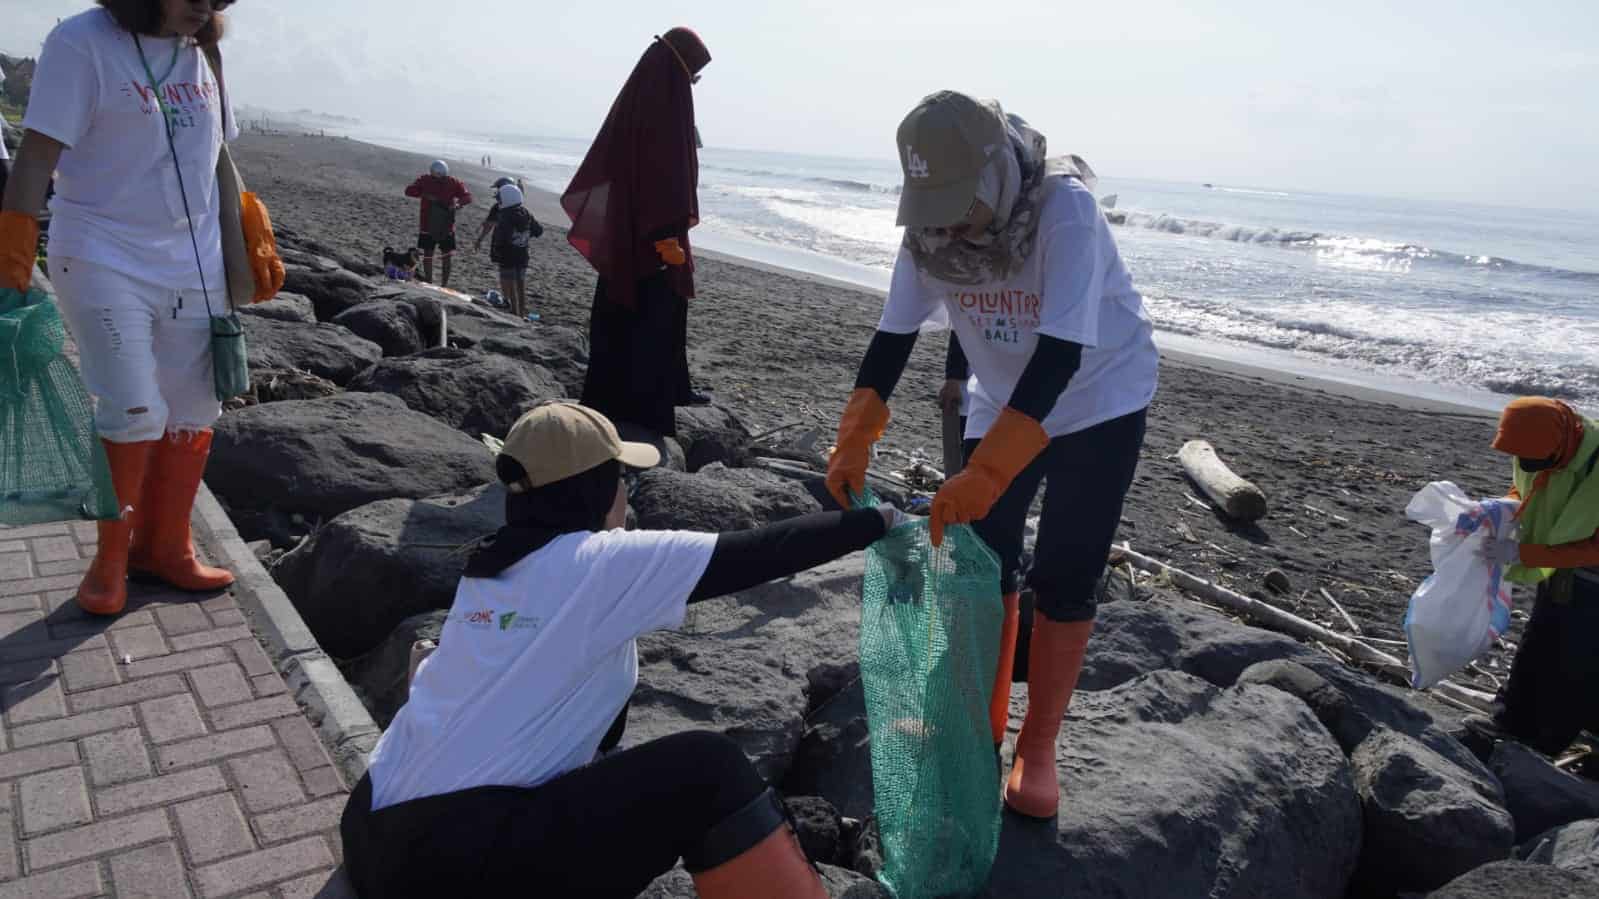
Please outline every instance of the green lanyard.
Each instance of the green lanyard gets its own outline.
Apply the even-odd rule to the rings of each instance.
[[[168,126],[170,127],[168,108],[161,94],[161,89],[174,72],[182,45],[182,38],[175,38],[173,50],[166,72],[160,79],[156,78],[143,50],[141,43],[136,40],[136,45],[142,65],[150,82],[150,86],[158,105],[162,112],[164,120],[168,120]]]

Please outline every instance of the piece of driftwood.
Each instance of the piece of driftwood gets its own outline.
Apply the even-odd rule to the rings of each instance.
[[[782,475],[802,480],[813,481],[825,480],[826,473],[808,468],[790,461],[765,457],[757,457],[752,460],[755,466]],[[917,492],[917,488],[900,478],[868,469],[866,477],[869,482],[875,480],[901,491]]]
[[[941,414],[942,434],[942,447],[944,474],[946,478],[952,478],[964,467],[964,451],[960,415],[958,410],[944,409]]]
[[[441,304],[439,308],[440,318],[440,327],[438,348],[446,348],[449,346],[448,333],[448,310]]]
[[[1410,683],[1408,666],[1400,659],[1349,636],[1335,632],[1287,611],[1220,586],[1132,550],[1128,545],[1122,544],[1113,551],[1113,557],[1124,559],[1135,568],[1170,580],[1173,585],[1205,601],[1238,613],[1268,628],[1308,642],[1319,642],[1336,649],[1357,663],[1390,681],[1406,686]],[[1491,696],[1444,681],[1434,686],[1430,691],[1448,698],[1454,704],[1467,706],[1479,712],[1491,712]]]
[[[1220,460],[1211,444],[1202,440],[1193,440],[1185,444],[1177,456],[1185,472],[1204,494],[1217,504],[1228,518],[1244,523],[1253,523],[1267,514],[1267,501],[1265,495],[1257,486],[1237,475]]]
[[[1350,615],[1338,601],[1324,588],[1319,588],[1321,594],[1342,617],[1348,625],[1352,633],[1358,636],[1362,634],[1362,630]]]

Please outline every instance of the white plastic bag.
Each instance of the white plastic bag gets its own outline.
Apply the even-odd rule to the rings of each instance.
[[[1409,519],[1433,528],[1429,551],[1435,571],[1413,594],[1404,623],[1409,648],[1413,688],[1424,689],[1461,670],[1492,646],[1495,640],[1509,628],[1511,604],[1509,585],[1503,580],[1503,567],[1486,561],[1480,554],[1485,543],[1498,537],[1514,537],[1519,529],[1515,516],[1519,503],[1506,499],[1472,501],[1452,482],[1433,482],[1418,492],[1405,509]]]

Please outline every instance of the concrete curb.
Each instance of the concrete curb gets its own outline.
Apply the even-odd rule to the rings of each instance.
[[[237,580],[232,591],[252,629],[274,661],[299,705],[303,708],[352,788],[366,771],[369,755],[382,733],[332,659],[326,655],[287,596],[281,590],[241,538],[231,520],[206,485],[202,484],[194,505],[196,516],[195,541],[203,546],[211,560],[234,573]]]

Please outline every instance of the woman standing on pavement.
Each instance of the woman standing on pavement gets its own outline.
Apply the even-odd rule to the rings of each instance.
[[[100,0],[99,6],[62,21],[49,35],[41,52],[23,125],[25,134],[0,206],[0,287],[26,291],[31,281],[40,214],[53,172],[58,172],[49,233],[52,275],[61,309],[80,350],[82,379],[97,401],[95,421],[109,459],[122,519],[100,522],[97,554],[79,589],[77,601],[89,613],[113,616],[125,607],[128,571],[152,575],[184,591],[212,591],[231,585],[231,573],[199,564],[189,534],[190,511],[211,449],[212,425],[221,413],[212,371],[208,306],[227,308],[216,170],[222,143],[239,134],[219,76],[207,57],[222,36],[224,0]]]
[[[883,316],[867,351],[840,426],[827,485],[841,505],[862,490],[871,447],[889,423],[888,400],[924,323],[951,324],[971,372],[964,469],[946,482],[933,499],[931,530],[936,545],[946,524],[969,523],[1001,559],[1006,621],[990,717],[996,745],[1004,735],[1019,615],[1017,578],[1026,515],[1041,484],[1047,483],[1030,583],[1037,600],[1029,654],[1029,705],[1004,795],[1008,807],[1030,817],[1050,817],[1058,807],[1055,744],[1080,671],[1096,611],[1095,593],[1138,462],[1148,408],[1156,388],[1158,358],[1148,318],[1088,185],[1092,172],[1077,158],[1047,159],[1045,137],[995,104],[946,90],[925,99],[902,121],[897,139],[904,176],[898,220],[906,229]],[[947,384],[940,400],[948,407],[958,400],[958,384]],[[965,372],[951,351],[950,381]]]
[[[573,221],[568,240],[599,273],[590,324],[590,355],[582,401],[617,421],[639,425],[663,436],[675,436],[675,406],[709,402],[692,389],[687,360],[687,301],[695,296],[694,259],[687,232],[698,223],[698,134],[695,126],[692,87],[712,57],[699,37],[687,28],[674,28],[654,40],[635,66],[560,203]]]

